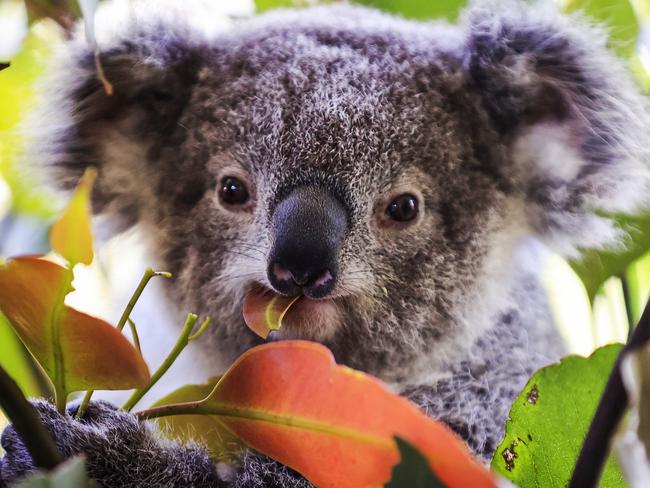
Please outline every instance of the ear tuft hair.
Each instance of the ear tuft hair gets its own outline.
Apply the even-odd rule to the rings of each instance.
[[[550,2],[532,7],[522,2],[482,2],[474,4],[465,15],[464,22],[468,39],[464,64],[470,86],[480,97],[482,106],[501,140],[509,149],[513,165],[506,177],[528,202],[534,230],[561,251],[570,254],[575,253],[575,246],[597,246],[617,239],[618,233],[611,221],[598,215],[616,212],[634,212],[647,204],[650,187],[650,152],[648,105],[623,64],[606,46],[607,35],[604,29],[592,26],[582,15],[561,15]]]

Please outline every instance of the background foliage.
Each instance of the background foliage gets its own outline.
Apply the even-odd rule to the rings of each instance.
[[[26,142],[20,131],[20,123],[36,101],[34,84],[45,67],[53,45],[64,36],[62,28],[50,19],[39,19],[47,5],[64,9],[69,2],[0,0],[0,31],[7,34],[0,39],[0,61],[10,61],[12,66],[0,72],[0,218],[0,257],[12,255],[44,251],[47,246],[45,237],[53,214],[60,204],[40,183],[40,175],[23,163],[21,154]],[[567,263],[556,256],[548,256],[544,263],[546,284],[559,324],[571,351],[587,355],[597,346],[614,340],[625,341],[631,324],[636,323],[650,292],[650,214],[630,217],[617,217],[630,236],[619,249],[587,252],[582,259]],[[647,0],[569,0],[559,2],[566,11],[582,10],[610,29],[613,49],[628,62],[642,87],[650,87],[650,40],[647,34],[650,16],[650,7]],[[28,395],[48,394],[40,372],[0,315],[0,362]],[[357,0],[357,2],[416,19],[455,19],[466,2],[457,0]],[[249,11],[314,3],[306,0],[257,0]],[[65,16],[58,19],[64,25],[68,21]],[[78,15],[77,11],[67,9],[71,16]]]

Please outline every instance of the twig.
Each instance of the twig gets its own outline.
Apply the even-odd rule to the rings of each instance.
[[[22,440],[30,454],[35,466],[43,469],[50,470],[54,468],[64,460],[58,451],[50,435],[42,423],[36,410],[26,399],[17,385],[4,369],[0,366],[0,405],[11,422],[15,430]]]
[[[204,320],[196,334],[191,335],[198,317],[194,314],[188,314],[185,324],[179,337],[174,347],[158,369],[152,376],[148,385],[143,388],[135,390],[131,396],[122,407],[123,410],[130,411],[142,398],[160,379],[168,370],[188,344],[199,336],[207,327],[210,322],[209,316]]]
[[[601,475],[606,460],[610,450],[610,442],[628,404],[628,396],[622,381],[620,367],[622,360],[626,354],[650,342],[650,301],[649,301],[637,326],[633,331],[628,342],[619,355],[609,378],[597,409],[595,413],[580,454],[575,466],[569,488],[587,488],[596,487]]]
[[[144,290],[151,279],[156,276],[167,278],[171,278],[173,276],[168,272],[161,272],[155,271],[151,268],[147,268],[140,281],[137,287],[133,293],[120,318],[116,327],[120,331],[122,331],[128,320],[135,306]],[[87,408],[94,393],[94,390],[88,390],[85,395],[81,403],[77,412],[77,418],[81,418]]]

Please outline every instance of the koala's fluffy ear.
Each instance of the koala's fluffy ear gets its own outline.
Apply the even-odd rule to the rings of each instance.
[[[93,205],[96,211],[108,212],[121,217],[116,223],[127,226],[137,220],[138,208],[148,185],[141,183],[146,178],[152,179],[151,169],[147,170],[144,159],[171,135],[198,75],[206,38],[200,30],[192,27],[182,15],[161,9],[148,12],[128,7],[128,1],[124,11],[110,5],[97,13],[97,27],[102,66],[107,79],[113,86],[113,94],[108,96],[98,78],[93,49],[80,31],[70,40],[57,47],[49,68],[40,85],[38,106],[25,125],[29,141],[26,162],[47,167],[56,183],[68,188],[73,187],[88,166],[97,167],[99,174],[93,194]]]
[[[615,238],[617,233],[610,221],[602,217],[603,213],[635,211],[647,202],[650,175],[648,167],[650,144],[648,133],[650,127],[646,101],[634,84],[622,61],[606,48],[607,35],[604,30],[590,26],[588,21],[579,15],[563,16],[550,5],[531,7],[522,2],[479,2],[469,9],[464,19],[467,35],[464,68],[470,91],[476,96],[501,148],[496,165],[507,186],[525,198],[528,218],[535,232],[564,252],[573,253],[576,246],[598,246]]]

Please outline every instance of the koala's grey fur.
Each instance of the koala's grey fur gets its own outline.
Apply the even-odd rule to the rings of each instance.
[[[116,33],[100,39],[104,69],[115,88],[115,95],[107,98],[95,76],[92,50],[79,38],[69,42],[55,64],[37,117],[45,125],[35,132],[34,159],[49,165],[70,187],[90,164],[99,169],[94,205],[126,226],[139,225],[149,237],[162,266],[179,277],[168,291],[179,308],[213,315],[220,325],[206,347],[206,356],[229,360],[260,341],[242,324],[241,301],[254,282],[268,285],[265,259],[270,247],[270,217],[277,201],[299,186],[317,185],[335,194],[345,206],[351,223],[340,257],[340,279],[334,293],[338,317],[335,323],[307,330],[283,329],[278,338],[299,337],[321,341],[332,349],[338,361],[379,376],[461,434],[476,453],[486,460],[499,442],[509,405],[534,370],[562,355],[562,345],[553,327],[535,269],[523,260],[531,236],[566,254],[616,241],[618,231],[602,212],[630,211],[645,203],[648,187],[647,105],[618,59],[605,46],[606,34],[576,15],[564,18],[547,5],[535,7],[516,2],[479,2],[471,6],[457,25],[406,21],[371,10],[340,5],[265,14],[214,36],[203,35],[181,19],[152,12],[138,21],[123,20]],[[287,469],[251,453],[229,483],[238,486],[303,486],[307,483]],[[421,195],[423,210],[417,224],[399,230],[379,225],[378,217],[390,197],[405,190]],[[218,204],[217,180],[232,172],[251,182],[256,204],[249,214],[228,212]],[[108,481],[91,460],[90,470],[108,486],[124,486]],[[129,437],[119,440],[129,450]]]

